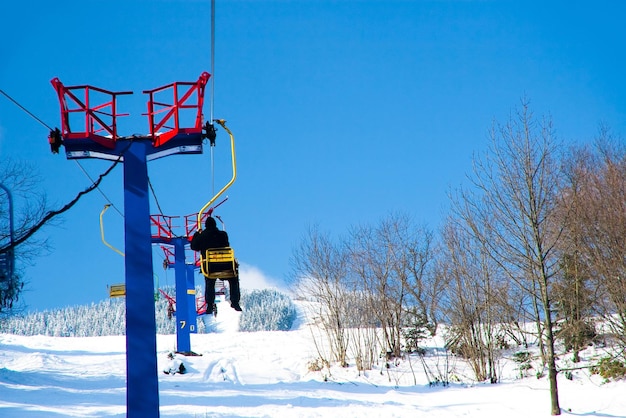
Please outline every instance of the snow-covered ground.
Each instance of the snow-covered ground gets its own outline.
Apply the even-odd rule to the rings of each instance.
[[[309,372],[309,362],[317,357],[309,326],[303,315],[292,331],[246,333],[237,331],[238,312],[222,307],[210,334],[192,335],[191,348],[200,356],[180,357],[186,369],[185,375],[160,373],[169,367],[168,353],[175,350],[176,335],[160,335],[157,339],[161,417],[415,417],[550,417],[550,404],[547,378],[515,378],[519,373],[512,362],[502,362],[504,382],[495,385],[454,383],[449,386],[429,386],[419,360],[406,361],[390,369],[381,367],[360,375],[354,367],[343,368],[333,367],[329,372]],[[123,417],[126,413],[125,337],[89,337],[85,338],[29,337],[0,334],[0,417]],[[626,417],[626,382],[602,383],[601,379],[582,370],[574,372],[573,381],[559,376],[559,392],[563,416],[606,417]],[[434,368],[442,360],[432,353],[427,358]],[[463,375],[461,364],[451,364],[457,374]]]

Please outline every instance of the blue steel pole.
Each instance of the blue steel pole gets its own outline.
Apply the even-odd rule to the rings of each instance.
[[[159,417],[159,400],[156,349],[156,333],[155,310],[153,291],[152,257],[148,182],[147,169],[147,149],[151,144],[150,140],[135,138],[124,155],[124,197],[126,304],[126,342],[127,390],[127,418]]]
[[[188,303],[188,313],[190,320],[191,325],[190,328],[190,333],[197,333],[197,319],[196,298],[195,277],[194,279],[195,268],[194,264],[186,264],[187,281],[187,285],[188,293],[187,291]]]
[[[178,237],[174,239],[175,255],[175,266],[176,298],[177,344],[177,351],[181,353],[188,353],[191,351],[190,344],[190,328],[195,326],[195,315],[193,318],[193,326],[192,323],[192,317],[189,316],[189,305],[187,281],[186,277],[185,254],[185,247],[186,239]]]

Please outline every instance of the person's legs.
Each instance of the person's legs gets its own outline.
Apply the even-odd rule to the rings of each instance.
[[[215,294],[215,279],[210,279],[205,277],[205,301],[207,304],[207,314],[211,314],[214,312]]]
[[[237,277],[228,279],[230,291],[230,295],[231,307],[237,311],[241,311],[241,308],[239,304],[240,300],[240,295],[239,278]]]

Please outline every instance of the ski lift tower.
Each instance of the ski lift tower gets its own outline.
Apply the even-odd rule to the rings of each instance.
[[[159,416],[158,378],[156,352],[156,328],[153,290],[152,251],[147,165],[148,161],[174,154],[202,154],[203,128],[203,117],[202,112],[205,87],[210,75],[204,71],[196,82],[177,82],[155,89],[142,92],[149,95],[148,104],[149,133],[145,135],[119,136],[117,129],[117,117],[129,115],[118,113],[117,98],[133,92],[114,92],[87,85],[66,86],[56,77],[51,82],[57,93],[61,108],[61,129],[52,131],[49,138],[52,152],[57,153],[63,144],[67,159],[95,158],[123,162],[125,254],[127,400],[127,416],[139,418]],[[189,128],[182,125],[187,120],[191,120]]]
[[[175,227],[172,222],[176,217],[159,214],[160,215],[151,215],[151,223],[153,228],[152,243],[159,244],[165,253],[164,268],[174,268],[175,274],[175,299],[160,291],[163,295],[167,297],[172,309],[175,303],[177,349],[176,352],[186,355],[196,355],[191,350],[190,333],[197,333],[197,317],[196,294],[194,274],[198,266],[196,261],[197,253],[191,258],[192,262],[187,262],[186,249],[190,242],[189,238],[196,230],[189,228],[186,216],[185,235],[181,236],[174,236]]]

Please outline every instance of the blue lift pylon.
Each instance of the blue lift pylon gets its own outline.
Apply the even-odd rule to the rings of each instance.
[[[117,129],[117,117],[126,115],[117,112],[117,97],[133,92],[113,92],[87,85],[64,86],[58,78],[50,80],[57,93],[61,108],[61,130],[52,131],[49,140],[53,152],[58,152],[61,145],[65,146],[66,159],[93,158],[123,162],[124,172],[124,209],[126,312],[127,418],[159,417],[158,374],[156,352],[156,329],[153,290],[152,252],[147,165],[148,161],[174,154],[202,154],[203,128],[203,118],[202,111],[205,87],[210,75],[204,71],[196,82],[177,82],[152,90],[143,91],[149,95],[148,107],[149,133],[145,135],[119,136]],[[184,126],[182,122],[191,111],[191,126]]]
[[[151,222],[153,230],[152,235],[152,243],[161,245],[165,253],[164,267],[169,268],[173,267],[175,272],[175,289],[176,299],[162,292],[169,300],[171,304],[175,303],[176,327],[177,342],[176,352],[186,355],[196,355],[191,349],[190,334],[197,333],[197,311],[195,281],[194,276],[195,270],[199,268],[197,259],[193,256],[192,261],[188,262],[186,256],[189,239],[195,228],[191,226],[188,221],[191,215],[186,216],[185,236],[175,236],[172,221],[175,217],[163,215],[151,215]]]

